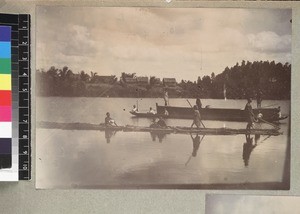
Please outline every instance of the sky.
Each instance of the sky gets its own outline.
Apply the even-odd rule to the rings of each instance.
[[[207,199],[206,213],[209,214],[270,214],[298,214],[300,209],[300,197],[286,196],[254,196],[232,195],[209,195]]]
[[[36,65],[37,69],[47,69],[52,66],[60,67],[67,66],[75,73],[83,70],[89,73],[93,71],[100,75],[115,75],[119,77],[122,72],[134,73],[138,76],[174,77],[177,81],[186,80],[196,81],[198,76],[210,75],[213,71],[216,75],[222,72],[226,66],[231,67],[243,61],[262,61],[266,60],[285,63],[291,63],[291,27],[292,9],[249,9],[227,8],[137,8],[65,7],[37,7],[36,56],[37,60]]]

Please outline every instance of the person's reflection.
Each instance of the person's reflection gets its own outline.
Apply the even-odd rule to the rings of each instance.
[[[243,146],[243,158],[245,167],[247,167],[249,165],[249,161],[251,153],[253,150],[257,145],[257,141],[260,137],[260,135],[256,136],[255,137],[255,144],[253,144],[253,137],[250,137],[250,135],[245,135],[246,139],[246,141]]]
[[[156,140],[157,137],[159,142],[159,143],[163,143],[162,142],[166,135],[166,133],[160,132],[156,131],[158,132],[150,132],[151,137],[153,142],[157,141]]]
[[[255,144],[256,146],[259,141],[260,139],[260,134],[255,134]]]
[[[204,134],[201,139],[201,135],[200,137],[199,134],[196,134],[196,135],[194,138],[193,135],[194,134],[190,133],[191,138],[193,142],[193,150],[191,155],[185,164],[186,167],[190,161],[192,157],[196,157],[197,155],[198,149],[199,151],[200,144],[202,141],[205,135]]]
[[[201,142],[199,134],[196,134],[195,138],[194,136],[193,138],[192,132],[190,135],[193,142],[193,149],[192,156],[195,157],[197,156],[197,153]]]
[[[111,137],[115,135],[116,131],[110,130],[105,130],[105,138],[107,143],[111,143],[110,142]]]

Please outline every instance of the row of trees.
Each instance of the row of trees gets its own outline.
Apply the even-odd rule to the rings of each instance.
[[[196,81],[189,81],[183,80],[177,84],[175,88],[167,88],[170,97],[214,98],[219,99],[225,96],[229,99],[243,99],[250,96],[254,97],[259,89],[262,93],[264,99],[290,99],[291,81],[291,66],[288,62],[284,64],[266,61],[259,61],[251,62],[242,61],[240,64],[238,63],[232,67],[226,67],[220,74],[216,75],[213,73],[209,76],[198,77]],[[76,74],[66,66],[61,69],[56,68],[52,66],[47,71],[43,70],[38,70],[36,75],[37,81],[37,94],[40,96],[99,96],[122,97],[162,97],[164,89],[162,85],[154,84],[155,76],[150,77],[150,84],[144,87],[136,86],[129,86],[115,79],[112,84],[100,84],[96,81],[99,76],[92,72],[89,74],[84,71]],[[122,73],[121,79],[131,75],[135,75]]]

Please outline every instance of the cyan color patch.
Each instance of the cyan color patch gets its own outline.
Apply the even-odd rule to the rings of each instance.
[[[0,42],[0,58],[11,58],[11,42]]]

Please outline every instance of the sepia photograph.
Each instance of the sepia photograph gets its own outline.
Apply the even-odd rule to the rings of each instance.
[[[78,188],[127,189],[227,189],[288,190],[290,186],[290,131],[292,36],[292,9],[208,8],[109,7],[83,7],[39,6],[36,10],[36,127],[36,187],[40,189]]]
[[[268,196],[234,195],[216,195],[210,194],[206,196],[206,204],[205,213],[208,214],[251,214],[255,213],[260,214],[298,214],[300,206],[300,196]]]

